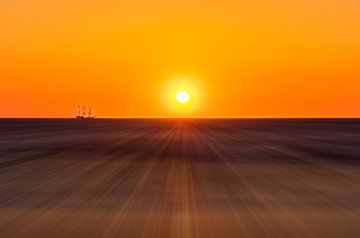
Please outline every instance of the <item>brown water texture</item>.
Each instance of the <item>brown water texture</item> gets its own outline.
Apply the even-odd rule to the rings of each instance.
[[[0,124],[0,238],[23,237],[75,238],[110,237],[259,237],[298,237],[351,238],[360,236],[360,120],[332,119],[271,120],[267,119],[112,119],[83,120],[57,119],[1,119]]]

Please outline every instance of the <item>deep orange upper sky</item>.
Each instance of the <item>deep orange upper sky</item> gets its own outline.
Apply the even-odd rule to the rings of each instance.
[[[187,116],[289,117],[360,117],[360,1],[356,0],[224,0],[220,1],[202,0],[155,0],[151,1],[141,0],[126,1],[108,0],[64,0],[60,1],[38,0],[27,1],[13,0],[1,0],[0,8],[0,117],[73,117],[78,104],[92,105],[99,117]],[[187,108],[180,108],[172,102],[175,91],[183,87],[191,92],[191,103]]]

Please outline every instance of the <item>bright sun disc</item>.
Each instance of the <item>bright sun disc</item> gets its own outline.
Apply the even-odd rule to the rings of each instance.
[[[180,103],[186,103],[189,99],[190,98],[189,94],[185,91],[179,91],[176,95],[176,100]]]

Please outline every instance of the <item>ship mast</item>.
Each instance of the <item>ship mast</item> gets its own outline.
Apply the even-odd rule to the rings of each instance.
[[[82,108],[82,116],[85,117],[86,115],[86,108],[84,105]]]

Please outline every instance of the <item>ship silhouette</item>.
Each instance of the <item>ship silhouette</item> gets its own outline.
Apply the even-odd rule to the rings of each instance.
[[[78,106],[78,114],[76,115],[76,119],[93,119],[96,117],[93,113],[92,115],[92,111],[91,107],[83,106]]]

